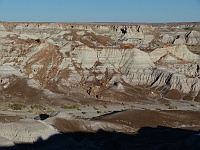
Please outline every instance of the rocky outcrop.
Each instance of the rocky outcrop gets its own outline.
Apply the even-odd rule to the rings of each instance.
[[[184,61],[187,62],[199,62],[200,58],[200,56],[193,53],[189,51],[186,45],[178,45],[180,46],[176,46],[161,48],[159,48],[151,52],[150,55],[153,61],[153,62],[157,62],[162,61],[160,60],[165,58],[162,56],[166,56],[166,54],[170,55],[172,57],[176,60],[175,62],[171,61],[171,63],[178,63],[176,62],[177,60],[184,62]]]
[[[161,42],[166,43],[164,44],[171,43],[174,41],[174,35],[172,34],[165,34],[161,36]]]
[[[11,141],[5,138],[0,136],[0,146],[3,147],[13,147],[14,149],[15,145],[12,141]]]
[[[152,69],[137,70],[134,72],[129,73],[127,76],[128,80],[127,82],[133,85],[148,85],[151,87],[162,87],[166,90],[163,91],[168,90],[175,89],[181,92],[181,93],[185,93],[194,92],[194,96],[196,96],[197,95],[200,88],[200,80],[197,78],[187,78],[186,76],[182,75],[172,72],[168,72],[161,69],[152,68]]]
[[[173,44],[176,45],[181,45],[186,44],[185,36],[182,34],[180,35],[178,35],[174,41]]]
[[[59,133],[59,132],[48,124],[45,124],[45,122],[33,120],[31,119],[25,119],[17,122],[4,124],[1,123],[0,126],[1,131],[0,136],[5,138],[16,143],[22,143],[22,142],[26,143],[30,143],[35,142],[40,138],[44,140],[49,138],[51,136]]]
[[[187,45],[200,45],[200,33],[197,31],[192,31],[188,33],[187,32],[186,37]]]

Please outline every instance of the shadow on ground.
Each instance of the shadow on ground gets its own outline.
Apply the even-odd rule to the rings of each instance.
[[[128,134],[113,132],[109,132],[101,130],[97,132],[93,133],[82,132],[68,133],[63,133],[52,136],[46,140],[39,139],[34,143],[26,143],[20,144],[19,142],[16,146],[12,147],[1,147],[0,150],[4,149],[29,150],[29,149],[33,150],[37,149],[44,150],[42,149],[48,150],[52,149],[53,150],[57,149],[62,150],[78,149],[85,150],[90,149],[94,150],[98,149],[113,150],[149,150],[147,149],[154,150],[199,150],[200,148],[200,131],[195,131],[183,129],[179,129],[160,126],[156,128],[148,127],[144,127],[140,129],[137,133],[133,134]]]

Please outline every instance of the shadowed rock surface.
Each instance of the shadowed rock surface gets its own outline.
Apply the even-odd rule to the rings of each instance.
[[[44,149],[48,150],[53,149],[73,149],[71,150],[79,149],[83,150],[90,149],[103,149],[107,150],[112,149],[133,149],[142,150],[146,149],[157,150],[161,150],[174,149],[179,150],[186,149],[190,149],[199,150],[199,134],[198,132],[181,129],[177,129],[159,126],[155,128],[147,127],[141,128],[137,133],[133,135],[121,133],[113,132],[108,132],[100,130],[100,131],[93,133],[78,132],[61,134],[55,135],[46,140],[39,139],[35,143],[31,143],[17,144],[11,147],[2,147],[1,149],[39,149],[37,150]]]

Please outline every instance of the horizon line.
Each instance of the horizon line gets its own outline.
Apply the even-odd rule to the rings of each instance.
[[[168,22],[86,22],[88,21],[84,22],[72,22],[68,21],[70,22],[65,21],[67,22],[63,21],[54,21],[56,22],[50,21],[0,21],[0,23],[6,22],[9,23],[61,23],[76,24],[171,24],[176,23],[174,24],[179,23],[200,23],[200,21],[188,21],[174,22],[176,21]]]

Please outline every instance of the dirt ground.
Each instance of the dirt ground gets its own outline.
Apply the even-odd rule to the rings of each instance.
[[[12,116],[4,115],[0,114],[0,122],[3,123],[14,122],[19,120],[23,118],[19,116]]]
[[[200,129],[200,112],[191,111],[173,110],[154,111],[150,110],[130,110],[121,112],[108,116],[103,117],[99,120],[103,121],[106,121],[116,123],[125,124],[125,125],[137,128],[146,127],[153,127],[162,126],[180,128],[187,128],[192,130],[193,129]]]

